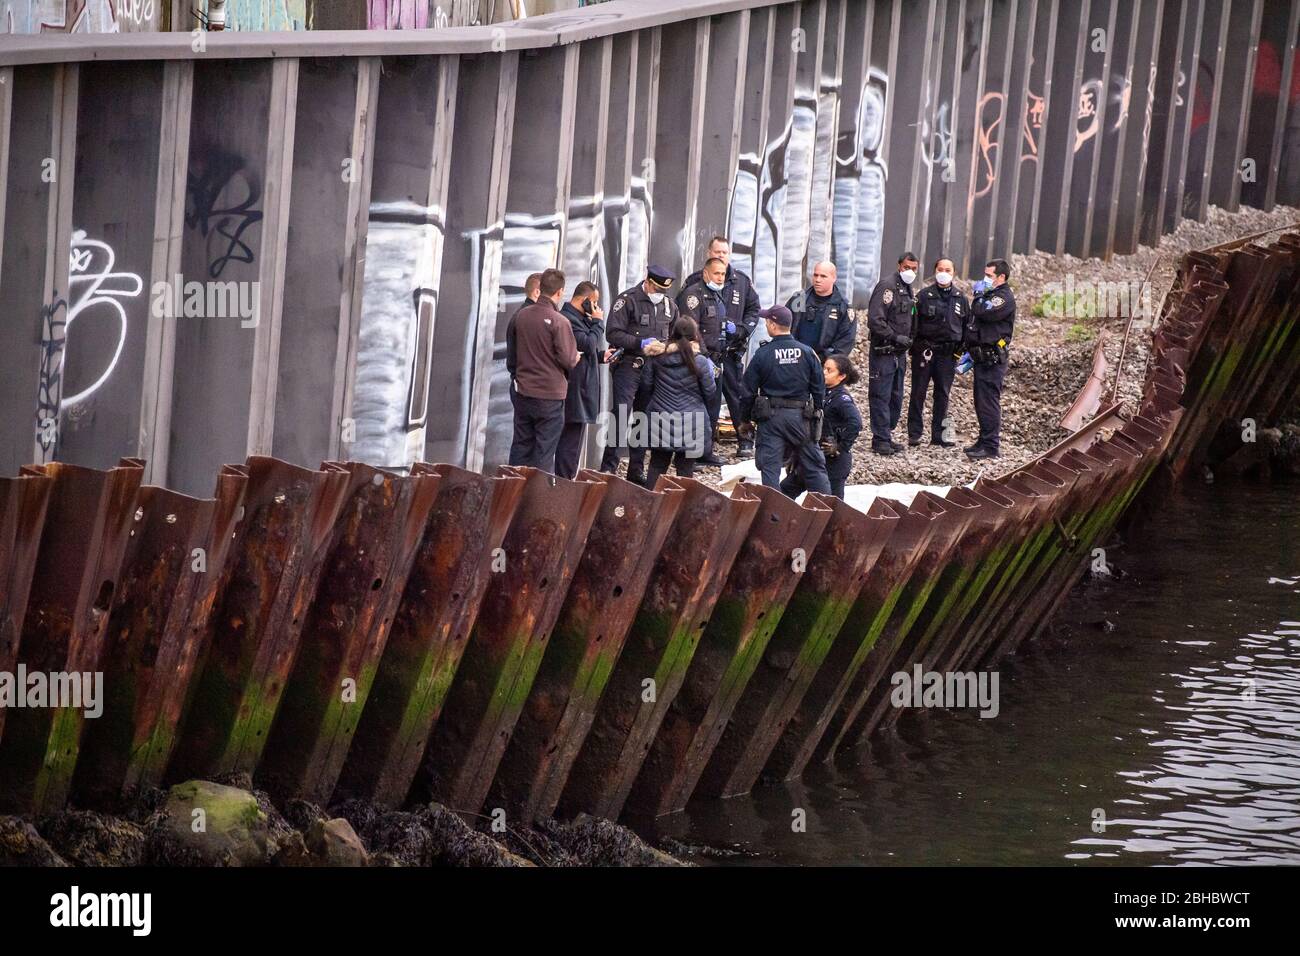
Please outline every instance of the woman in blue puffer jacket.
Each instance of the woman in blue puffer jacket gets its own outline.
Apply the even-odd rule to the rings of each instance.
[[[679,476],[692,477],[695,460],[704,454],[711,425],[708,413],[708,403],[716,393],[715,368],[707,356],[702,353],[697,322],[688,317],[680,317],[672,324],[667,343],[651,343],[646,349],[647,361],[643,367],[638,396],[644,404],[648,419],[647,437],[651,452],[646,483],[646,488],[654,488],[659,476],[673,463]]]

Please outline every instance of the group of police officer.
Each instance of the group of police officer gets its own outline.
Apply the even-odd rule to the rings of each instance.
[[[963,450],[973,460],[999,457],[1000,449],[1001,400],[1016,309],[1014,296],[1008,282],[1011,267],[1001,258],[986,263],[983,279],[975,281],[971,301],[955,287],[954,262],[943,256],[934,263],[933,281],[914,294],[919,262],[911,252],[899,256],[897,270],[876,284],[868,310],[869,350],[869,398],[873,453],[884,455],[898,454],[904,447],[892,439],[901,415],[908,355],[911,359],[912,385],[907,424],[909,446],[921,445],[925,431],[924,408],[928,392],[933,388],[930,443],[943,447],[955,447],[948,417],[949,395],[960,358],[968,353],[974,370],[974,405],[979,428],[977,441]]]
[[[661,267],[651,266],[644,281],[615,298],[605,332],[612,350],[613,420],[624,423],[637,410],[637,391],[647,347],[667,340],[673,321],[687,315],[698,323],[703,350],[715,365],[735,425],[741,458],[753,453],[764,484],[779,489],[782,465],[792,471],[783,488],[842,494],[851,459],[846,453],[862,424],[846,388],[856,376],[847,358],[856,343],[857,323],[837,283],[833,263],[815,263],[809,287],[791,297],[787,304],[762,310],[751,279],[730,264],[730,243],[723,237],[713,237],[702,270],[688,277],[675,301],[669,294],[676,276]],[[941,447],[954,447],[948,416],[948,397],[961,354],[968,353],[974,369],[974,399],[980,437],[964,451],[970,459],[996,458],[999,454],[1001,397],[1015,315],[1015,299],[1007,283],[1011,269],[1003,259],[989,261],[970,301],[956,288],[953,261],[941,257],[935,264],[933,282],[914,292],[919,262],[912,253],[902,255],[895,272],[876,283],[868,307],[870,423],[873,453],[890,456],[904,450],[891,436],[900,419],[908,355],[914,381],[907,419],[910,445],[922,444],[926,396],[933,389],[930,442]],[[600,470],[616,473],[621,458],[628,457],[628,480],[644,484],[647,449],[622,446],[625,436],[616,427],[605,448]],[[712,431],[700,464],[721,465],[713,450],[721,395],[707,407]],[[836,375],[835,399],[828,413],[824,361]],[[769,340],[754,348],[753,337],[762,321]],[[835,434],[823,438],[824,417],[836,419]]]

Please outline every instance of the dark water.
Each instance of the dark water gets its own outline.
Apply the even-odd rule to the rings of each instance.
[[[1000,667],[1000,714],[983,720],[973,711],[908,712],[888,738],[834,767],[813,766],[797,784],[760,788],[747,797],[700,803],[659,823],[657,832],[687,843],[741,851],[729,859],[694,857],[700,863],[763,864],[1246,864],[1300,863],[1300,486],[1236,484],[1194,488],[1166,502],[1126,547],[1112,547],[1106,555],[1121,577],[1075,591],[1050,633]],[[792,810],[806,811],[806,833],[792,832]]]

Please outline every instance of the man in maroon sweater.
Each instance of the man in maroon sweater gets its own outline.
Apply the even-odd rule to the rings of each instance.
[[[539,297],[536,303],[522,308],[514,318],[516,396],[514,414],[514,433],[509,463],[554,472],[556,448],[563,428],[569,374],[580,358],[570,322],[558,310],[564,298],[565,276],[560,270],[548,269],[541,276]]]

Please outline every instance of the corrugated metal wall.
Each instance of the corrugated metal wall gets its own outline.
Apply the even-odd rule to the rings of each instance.
[[[502,26],[419,31],[41,36],[0,40],[0,464],[8,472],[33,459],[107,467],[123,455],[145,458],[147,480],[189,493],[205,493],[222,463],[268,453],[305,465],[338,456],[390,467],[439,460],[476,468],[504,460],[510,431],[503,356],[504,328],[528,273],[553,264],[600,284],[607,297],[637,281],[649,260],[687,273],[714,232],[727,234],[767,304],[795,292],[816,259],[835,260],[844,290],[861,306],[884,263],[908,247],[928,262],[942,251],[970,275],[990,256],[1035,249],[1101,257],[1151,242],[1208,205],[1300,203],[1300,126],[1295,69],[1300,0],[908,0],[807,0],[797,3],[655,0],[607,3]]]

